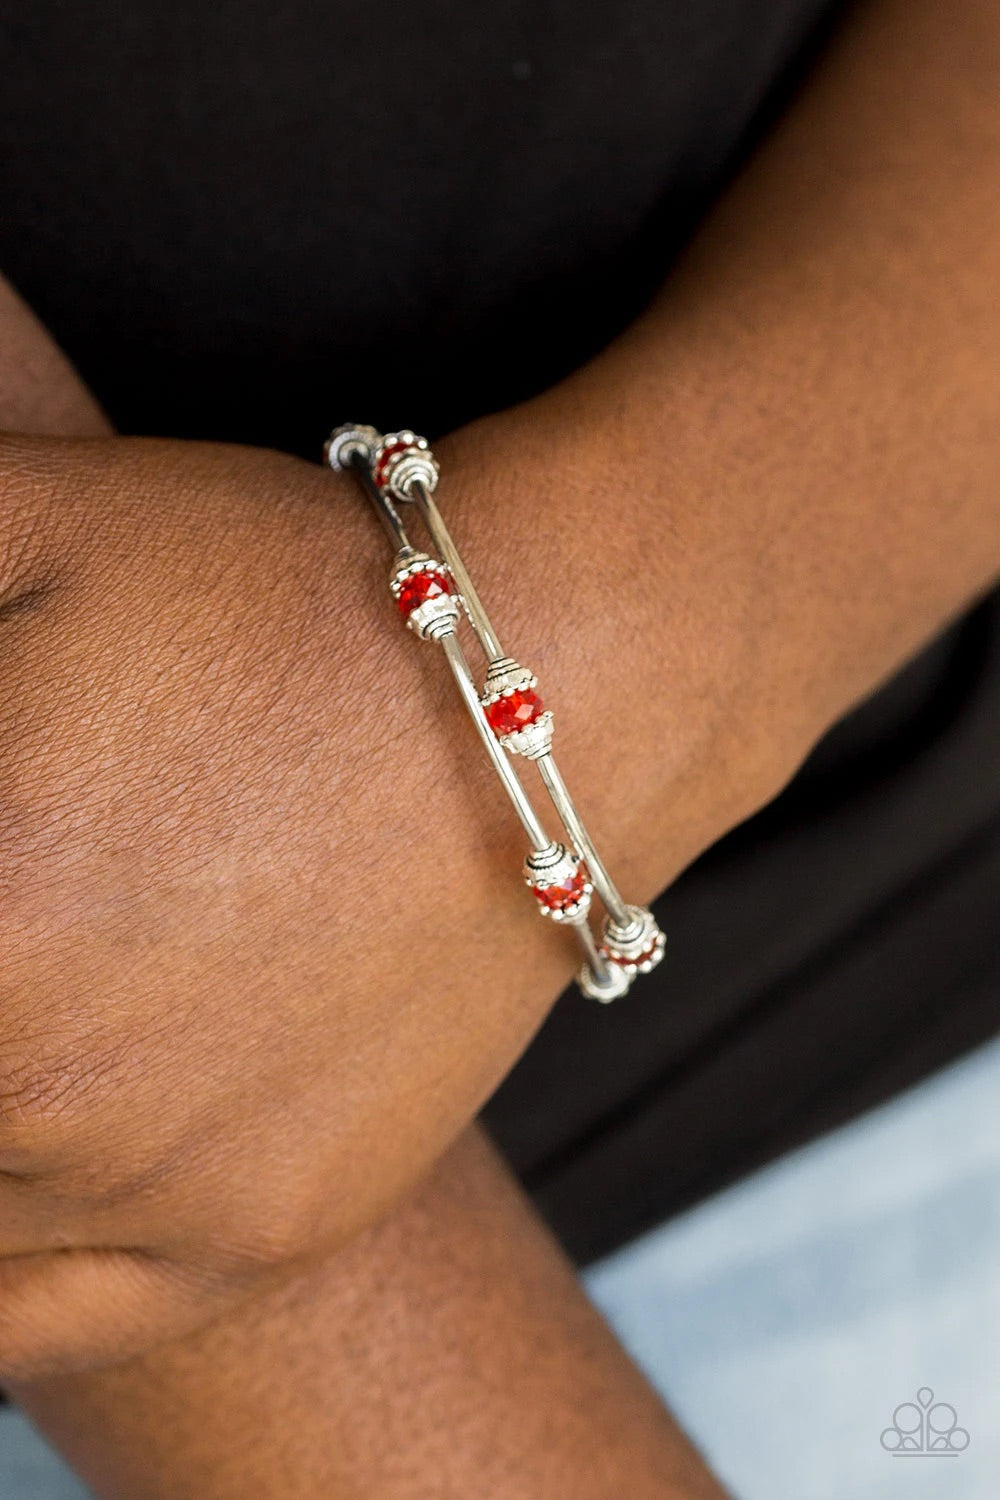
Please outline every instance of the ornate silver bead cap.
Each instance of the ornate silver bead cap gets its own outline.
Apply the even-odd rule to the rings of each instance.
[[[626,994],[631,986],[633,974],[615,964],[608,964],[609,979],[607,984],[598,984],[588,964],[584,962],[577,974],[577,983],[581,991],[586,997],[606,1004]]]
[[[625,928],[605,919],[601,951],[617,967],[621,967],[632,975],[650,972],[661,960],[665,950],[666,938],[649,909],[629,905],[630,922]]]
[[[502,657],[492,662],[487,673],[481,700],[485,706],[495,701],[509,691],[536,687],[538,679],[529,669],[523,667],[512,658]]]
[[[370,464],[382,440],[382,435],[372,426],[347,423],[335,428],[324,446],[324,460],[333,470],[340,472],[351,467],[358,458],[365,464]]]
[[[579,875],[582,868],[582,861],[561,842],[555,841],[543,850],[532,850],[526,858],[522,870],[525,881],[533,890],[545,890],[553,886],[559,886]],[[539,903],[539,913],[557,922],[578,922],[585,919],[590,909],[593,887],[589,879],[585,878],[576,900],[560,907]]]
[[[552,745],[554,720],[551,710],[543,710],[540,716],[522,729],[500,736],[501,742],[508,751],[521,755],[531,760],[536,760],[549,753]]]
[[[373,470],[379,477],[379,482],[394,499],[405,502],[413,500],[413,485],[420,483],[431,493],[437,486],[439,467],[426,439],[409,430],[383,435],[372,459]]]

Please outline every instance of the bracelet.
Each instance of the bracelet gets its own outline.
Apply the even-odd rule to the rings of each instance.
[[[663,957],[665,937],[648,908],[626,903],[611,879],[571,799],[553,754],[553,716],[536,693],[537,677],[505,653],[434,500],[440,469],[425,439],[407,430],[385,435],[371,427],[346,424],[334,430],[324,448],[325,461],[337,472],[349,471],[359,479],[392,541],[395,554],[389,589],[406,624],[421,640],[435,640],[441,645],[461,695],[531,844],[521,871],[542,916],[567,926],[575,934],[584,958],[576,981],[585,996],[607,1003],[625,993],[637,975],[652,970]],[[565,841],[550,839],[524,788],[511,757],[533,760],[565,831]],[[456,630],[463,612],[488,662],[481,692]],[[433,556],[412,546],[396,506],[413,505],[438,555]],[[606,910],[599,938],[592,931],[588,915],[595,894]]]

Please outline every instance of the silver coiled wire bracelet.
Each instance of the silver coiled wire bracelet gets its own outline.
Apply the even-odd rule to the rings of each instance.
[[[521,870],[543,916],[572,929],[583,954],[576,981],[585,996],[607,1003],[626,993],[637,975],[652,970],[661,960],[666,939],[648,908],[625,902],[607,871],[571,799],[553,754],[553,716],[536,693],[537,677],[506,654],[434,500],[440,469],[425,439],[407,430],[384,435],[369,426],[346,424],[335,429],[323,450],[330,468],[356,475],[390,536],[395,554],[389,581],[391,592],[407,626],[421,639],[440,643],[463,699],[531,845]],[[511,757],[533,760],[565,832],[565,840],[551,839],[524,788]],[[488,662],[481,692],[456,630],[463,611]],[[438,556],[433,556],[412,546],[397,507],[414,506]],[[606,911],[598,937],[592,931],[589,913],[595,894]]]

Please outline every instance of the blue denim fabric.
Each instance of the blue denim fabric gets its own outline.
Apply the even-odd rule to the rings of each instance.
[[[0,1500],[86,1500],[90,1493],[20,1415],[7,1408],[0,1412]]]
[[[993,1044],[870,1115],[795,1154],[610,1257],[587,1275],[588,1290],[740,1500],[995,1500],[1000,1492],[1000,1044]],[[901,1426],[916,1425],[921,1389],[927,1405],[950,1404],[970,1439],[964,1452],[893,1455],[893,1413],[902,1404]]]

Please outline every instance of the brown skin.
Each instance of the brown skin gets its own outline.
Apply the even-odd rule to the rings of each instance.
[[[111,1359],[205,1321],[247,1290],[316,1260],[381,1214],[442,1154],[508,1068],[571,973],[571,942],[539,923],[517,875],[525,846],[433,652],[403,633],[387,592],[380,538],[349,482],[287,457],[230,448],[138,441],[16,440],[0,456],[6,503],[0,703],[6,720],[0,771],[6,790],[0,827],[6,916],[0,938],[0,1369],[9,1379]],[[566,744],[563,765],[625,889],[646,898],[785,779],[804,742],[754,746],[746,694],[753,637],[718,620],[714,597],[681,578],[689,560],[672,553],[658,592],[635,590],[635,621],[619,617],[644,534],[636,524],[609,557],[589,602],[595,634],[559,632],[532,659],[556,690]],[[531,596],[547,597],[553,621],[576,616],[574,564],[553,528],[523,566],[517,542],[490,549],[487,495],[469,481],[497,427],[487,423],[445,446],[451,506],[489,597],[504,597],[503,573],[517,577],[503,621],[514,650],[529,655]],[[662,636],[663,596],[678,602],[690,596],[667,653],[670,692],[647,714],[640,694],[658,690],[662,656],[629,650],[618,725],[656,786],[632,794],[617,773],[618,743],[587,724],[592,673],[614,675],[624,626]],[[569,504],[551,477],[550,514]],[[750,576],[727,581],[731,599]]]
[[[425,1170],[523,1045],[570,969],[510,878],[522,846],[483,765],[455,752],[461,721],[436,663],[389,627],[391,608],[378,593],[379,539],[351,493],[304,464],[246,451],[165,444],[13,442],[3,459],[8,599],[44,581],[36,607],[10,613],[0,671],[8,912],[1,940],[3,1246],[44,1253],[0,1267],[0,1370],[18,1378],[102,1360],[205,1321],[244,1295],[325,1257]],[[780,789],[822,730],[987,586],[1000,568],[1000,454],[996,426],[1000,19],[991,0],[884,0],[861,13],[796,108],[713,218],[654,308],[606,354],[547,396],[449,438],[442,496],[501,628],[553,689],[567,775],[626,890],[650,896],[717,836]],[[493,506],[533,548],[492,535]],[[379,972],[357,956],[375,932]],[[327,877],[350,853],[356,880]],[[612,701],[594,720],[595,682]]]
[[[583,1294],[570,1267],[496,1154],[472,1126],[415,1194],[407,1196],[386,1220],[310,1271],[260,1293],[195,1333],[101,1370],[16,1384],[19,1402],[100,1496],[155,1500],[266,1495],[352,1497],[393,1494],[466,1497],[477,1490],[502,1500],[629,1495],[635,1500],[720,1500],[723,1493]],[[17,413],[23,426],[54,432],[104,422],[75,376],[10,289],[0,281],[0,312],[10,363],[0,409]],[[18,369],[46,371],[46,382],[15,379]]]
[[[619,1500],[725,1500],[719,1488],[581,1292],[571,1270],[491,1151],[469,1131],[412,1200],[320,1268],[247,1304],[199,1333],[117,1369],[41,1382],[23,1393],[24,1403],[102,1500],[243,1500],[250,1493],[291,1500],[471,1500]]]

